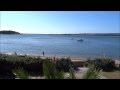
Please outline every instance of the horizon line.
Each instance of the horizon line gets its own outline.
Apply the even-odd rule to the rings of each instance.
[[[109,32],[111,33],[107,32],[98,32],[92,33],[94,32],[84,33],[24,33],[12,30],[0,30],[1,31],[12,31],[17,32],[21,34],[120,34],[120,32]]]
[[[120,34],[120,32],[116,33],[112,32],[113,33],[20,33],[23,34]]]

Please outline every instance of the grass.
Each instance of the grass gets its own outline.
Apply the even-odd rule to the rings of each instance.
[[[18,68],[18,69],[13,70],[13,73],[15,73],[16,77],[20,79],[29,79],[29,73],[22,68]]]
[[[47,61],[44,61],[43,65],[43,69],[44,75],[46,79],[64,79],[64,72],[62,71],[58,71],[56,68],[55,62],[54,62],[50,60],[45,60]]]
[[[45,60],[47,61],[44,61],[43,66],[43,72],[46,79],[55,79],[55,66],[53,62],[49,60]]]
[[[64,70],[63,71],[61,69],[58,69],[58,63],[57,64],[54,61],[51,61],[51,60],[46,60],[46,61],[44,61],[44,63],[43,63],[43,72],[44,72],[44,75],[46,79],[65,79],[65,71]],[[75,74],[73,68],[71,67],[71,69],[69,71],[70,76],[68,77],[69,79],[76,79]],[[64,67],[69,66],[69,65],[64,64],[64,62],[67,62],[62,59],[62,63],[61,62],[59,62],[60,63],[59,65],[61,67],[61,66],[64,66]],[[68,68],[69,69],[69,67]],[[69,63],[68,64],[69,64]],[[63,68],[62,69],[63,69]]]
[[[89,68],[85,74],[83,75],[83,79],[100,79],[101,74],[101,70],[97,69],[94,65],[90,65],[92,66],[89,66]]]
[[[73,68],[71,68],[70,71],[70,79],[76,79],[75,73]]]

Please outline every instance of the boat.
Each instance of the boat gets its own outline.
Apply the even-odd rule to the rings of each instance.
[[[79,39],[76,41],[83,41],[83,39]]]

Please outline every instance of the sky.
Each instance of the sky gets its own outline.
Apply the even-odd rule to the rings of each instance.
[[[0,11],[0,29],[3,30],[11,30],[16,31],[21,33],[46,34],[63,34],[88,33],[120,33],[120,11]]]

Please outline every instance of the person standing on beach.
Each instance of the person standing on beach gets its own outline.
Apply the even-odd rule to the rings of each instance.
[[[43,52],[43,57],[44,55],[44,50]]]
[[[54,62],[55,61],[55,57],[53,57]]]

